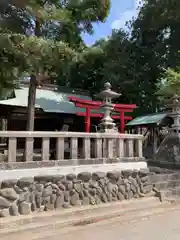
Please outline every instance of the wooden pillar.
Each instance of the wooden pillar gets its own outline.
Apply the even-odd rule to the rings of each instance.
[[[1,131],[7,131],[7,124],[8,122],[7,118],[3,118],[2,116],[1,121]],[[2,144],[5,143],[6,143],[6,138],[1,138],[1,140],[0,140]]]
[[[125,125],[124,113],[122,110],[120,113],[120,133],[124,133]]]
[[[153,154],[155,154],[157,150],[158,146],[158,136],[156,132],[156,129],[154,128],[152,128],[153,136]]]
[[[88,107],[87,109],[86,107],[86,111],[85,122],[85,132],[90,132],[90,110],[92,110]]]
[[[34,125],[35,111],[36,95],[37,80],[35,75],[32,75],[30,79],[30,83],[29,87],[28,98],[27,115],[27,131],[34,131]]]

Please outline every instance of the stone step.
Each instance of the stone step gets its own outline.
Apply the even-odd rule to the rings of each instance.
[[[151,174],[150,177],[151,182],[154,183],[166,181],[179,180],[180,180],[180,172],[176,172],[178,173],[173,173],[169,174],[171,173],[159,174]]]
[[[149,165],[148,164],[149,172],[159,174],[169,174],[176,173],[178,172],[172,169],[170,169],[159,167]]]
[[[173,196],[175,198],[179,198],[180,196],[180,185],[179,187],[171,188],[163,190],[160,191],[161,197],[160,197],[162,201],[165,200],[167,200],[171,198],[172,200]]]
[[[178,187],[180,187],[180,180],[170,180],[168,181],[161,181],[154,184],[155,188],[159,189],[160,190],[166,189],[170,189]]]
[[[162,205],[154,207],[150,209],[146,210],[139,210],[135,212],[128,214],[128,213],[125,215],[105,221],[95,223],[96,228],[103,225],[103,227],[107,227],[112,226],[115,221],[120,225],[121,224],[128,224],[138,222],[153,216],[162,214],[166,211],[170,212],[177,210],[177,204],[175,207],[175,204],[162,204]],[[63,230],[59,230],[53,231],[50,232],[45,234],[39,238],[35,237],[35,236],[30,240],[49,240],[49,238],[54,239],[60,239],[65,239],[67,235],[67,233],[69,237],[70,235],[75,236],[76,232],[80,233],[80,230],[84,230],[83,229],[88,226],[77,226],[76,228],[74,227],[70,227]],[[88,227],[92,227],[94,226],[90,226]],[[5,240],[7,239],[3,239],[1,240]]]
[[[137,209],[133,211],[129,211],[122,215],[111,218],[99,219],[102,221],[91,221],[85,222],[87,221],[82,221],[79,223],[62,228],[61,226],[55,224],[52,229],[52,226],[48,226],[44,229],[37,232],[36,229],[31,231],[31,233],[22,233],[16,235],[12,235],[12,237],[2,237],[1,240],[13,240],[17,238],[19,239],[17,240],[41,240],[58,239],[65,239],[67,235],[71,234],[73,237],[77,230],[79,234],[79,230],[84,228],[87,225],[92,224],[96,224],[96,228],[99,225],[103,224],[104,222],[108,223],[108,227],[116,218],[116,222],[121,223],[123,224],[141,220],[148,217],[153,216],[156,214],[161,214],[165,212],[166,211],[170,211],[174,210],[174,206],[171,206],[173,205],[168,203],[164,204],[164,203],[157,206],[154,206],[150,208],[142,209]]]
[[[161,206],[159,199],[154,197],[145,198],[134,200],[128,200],[116,203],[103,204],[107,206],[99,206],[83,208],[75,209],[69,209],[66,213],[62,214],[62,211],[50,212],[44,213],[39,213],[40,216],[23,216],[19,216],[20,219],[14,219],[14,220],[5,218],[1,220],[0,239],[7,240],[5,239],[12,240],[16,239],[20,240],[22,236],[24,240],[23,236],[30,236],[33,231],[34,236],[35,235],[40,237],[35,238],[38,239],[41,237],[38,234],[47,233],[52,230],[63,229],[72,226],[76,226],[96,222],[107,219],[111,219],[115,217],[123,216],[130,213],[141,211],[154,208],[154,207]]]
[[[175,187],[177,188],[174,188],[170,191],[172,191],[172,195],[179,196],[180,196],[180,187]]]

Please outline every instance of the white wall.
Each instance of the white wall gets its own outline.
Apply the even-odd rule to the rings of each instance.
[[[129,162],[127,163],[102,164],[92,165],[85,165],[75,166],[55,167],[46,167],[29,169],[25,169],[5,170],[0,170],[0,181],[8,179],[19,179],[25,177],[43,176],[46,175],[58,175],[63,174],[61,175],[66,175],[70,173],[74,173],[77,174],[81,172],[95,172],[100,171],[102,172],[127,170],[128,169],[135,170],[146,169],[147,167],[147,163],[145,162]]]

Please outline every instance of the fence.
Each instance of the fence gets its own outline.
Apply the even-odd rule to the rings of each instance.
[[[90,159],[94,163],[99,163],[101,160],[103,164],[112,160],[120,162],[121,161],[137,161],[143,158],[142,151],[142,146],[143,136],[136,134],[103,133],[92,133],[70,132],[44,132],[36,131],[32,132],[24,131],[0,131],[0,137],[7,138],[7,148],[4,152],[5,159],[4,162],[12,163],[21,162],[44,162],[57,161],[63,164],[65,161],[67,166],[68,165],[88,164]],[[23,140],[24,144],[24,148],[20,148],[18,143]],[[40,148],[37,148],[37,144],[35,144],[38,140],[40,143]],[[53,140],[53,144],[51,144]]]

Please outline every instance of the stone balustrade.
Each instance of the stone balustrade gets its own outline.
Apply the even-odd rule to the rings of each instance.
[[[93,164],[111,163],[112,162],[140,161],[143,159],[142,150],[142,146],[143,136],[136,134],[103,133],[93,133],[71,132],[66,132],[36,131],[32,132],[24,131],[0,131],[0,138],[6,138],[8,143],[4,161],[1,160],[0,167],[2,164],[15,164],[20,163],[27,167],[33,164],[32,168],[37,165],[34,164],[39,164],[39,166],[65,166],[70,165]],[[23,149],[18,147],[18,140],[24,141]],[[40,143],[41,147],[38,150],[35,146],[36,138]],[[54,144],[53,146],[49,143],[53,140]],[[51,157],[53,152],[53,158]]]

